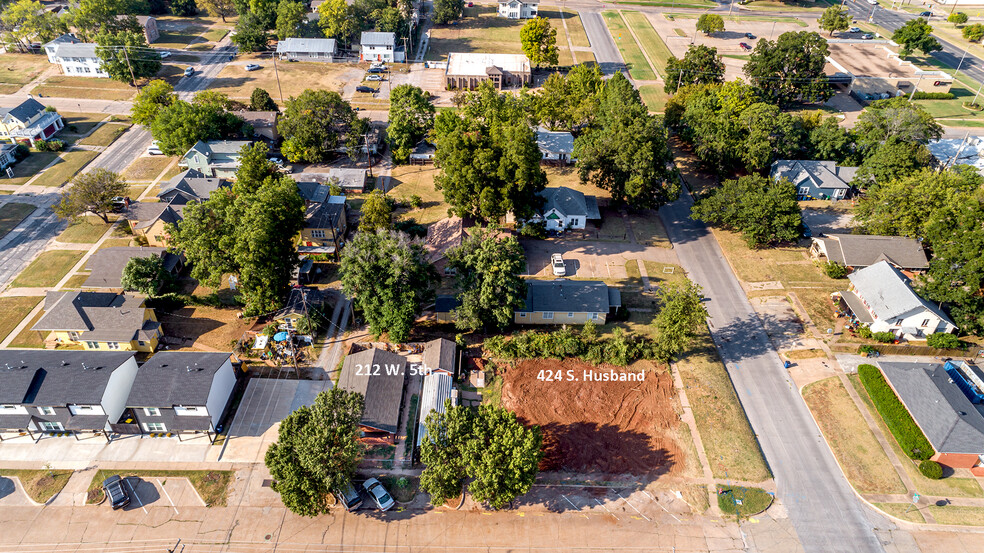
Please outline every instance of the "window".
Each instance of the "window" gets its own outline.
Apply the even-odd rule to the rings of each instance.
[[[569,312],[567,315],[568,318],[572,318],[574,317],[574,313],[573,312]]]
[[[75,407],[76,411],[92,411],[93,407],[92,406],[84,405],[80,405]]]
[[[117,342],[107,342],[106,344],[108,349],[113,350],[119,350],[121,345]]]
[[[924,319],[926,320],[923,320],[921,325],[919,326],[926,327],[930,324],[930,320],[928,319]]]
[[[42,421],[40,424],[42,431],[47,431],[51,432],[58,431],[63,431],[64,429],[60,422],[54,422]]]
[[[521,318],[525,318],[527,314],[525,313],[520,313],[520,316]]]
[[[808,195],[809,193],[810,188],[805,186],[799,188],[799,195]]]
[[[18,406],[12,405],[0,405],[0,411],[11,410],[16,410]]]
[[[311,234],[313,238],[321,238],[321,239],[325,238],[325,230],[316,229],[311,231]]]
[[[151,422],[153,423],[144,423],[145,430],[149,432],[165,432],[166,430],[164,423]]]
[[[145,346],[145,342],[141,340],[139,340],[138,343],[139,346]]]
[[[597,320],[599,317],[598,313],[592,313],[591,312],[590,317],[592,320]]]
[[[545,312],[542,314],[542,318],[545,319],[553,319],[553,313],[551,312]]]
[[[55,409],[52,407],[38,407],[38,410],[41,415],[51,416],[55,415]]]
[[[144,408],[144,411],[145,415],[150,416],[160,416],[160,412],[158,408]]]
[[[74,340],[78,340],[79,339],[79,335],[78,332],[74,331],[70,331],[69,334],[70,339]]]
[[[96,342],[92,341],[85,341],[86,349],[98,349],[98,345]]]

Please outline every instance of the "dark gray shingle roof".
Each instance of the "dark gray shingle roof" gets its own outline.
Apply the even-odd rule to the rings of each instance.
[[[552,281],[532,280],[527,280],[527,297],[523,308],[517,311],[524,312],[587,312],[608,313],[611,307],[613,298],[609,291],[609,287],[602,281],[578,281],[562,279],[550,280]]]
[[[771,178],[776,179],[784,177],[798,188],[805,185],[811,185],[818,188],[837,189],[850,189],[849,184],[853,179],[858,169],[857,167],[845,167],[837,166],[836,162],[832,161],[800,160],[779,160],[773,163],[771,170]]]
[[[446,370],[454,374],[456,365],[456,343],[443,338],[439,338],[426,343],[424,349],[422,356],[422,363],[429,369],[441,369]]]
[[[139,368],[126,404],[127,407],[158,407],[169,408],[176,405],[193,406],[204,406],[207,400],[215,374],[230,358],[232,353],[165,352],[156,354]]]
[[[394,434],[398,428],[400,416],[400,408],[408,362],[403,356],[380,349],[373,348],[346,356],[338,383],[340,389],[361,393],[365,398],[365,407],[361,421],[363,425]],[[379,366],[378,374],[375,374],[375,365]],[[397,374],[387,374],[388,368]]]
[[[320,290],[313,288],[297,287],[293,287],[290,292],[288,299],[284,307],[270,316],[274,319],[279,319],[291,315],[302,315],[309,312],[311,308],[321,305],[324,301],[324,295]]]
[[[595,196],[587,196],[576,190],[566,187],[558,187],[556,188],[548,188],[539,193],[545,200],[542,212],[546,213],[553,208],[565,216],[577,216],[584,217],[589,220],[601,219]]]
[[[139,297],[109,292],[70,291],[65,292],[48,291],[44,301],[44,314],[31,329],[39,331],[78,331],[80,340],[109,341],[121,341],[128,342],[135,339],[146,340],[154,334],[160,325],[154,321],[143,321],[147,308],[143,307],[144,299]]]
[[[10,108],[0,108],[0,117],[8,115],[21,122],[25,122],[39,113],[45,110],[45,106],[33,98],[29,98],[18,105]]]
[[[87,264],[92,272],[83,284],[83,288],[121,288],[122,272],[131,258],[144,258],[157,256],[163,258],[165,269],[171,271],[175,268],[180,260],[178,256],[168,252],[162,247],[114,247],[99,250],[91,257]]]
[[[0,389],[6,388],[8,377],[22,388],[25,377],[20,371],[35,373],[31,387],[20,401],[11,403],[22,403],[28,405],[51,406],[71,404],[99,404],[111,374],[133,356],[134,352],[102,352],[69,350],[59,351],[2,349],[0,353]]]
[[[852,267],[864,267],[872,265],[880,261],[885,260],[905,269],[928,269],[928,262],[926,254],[920,242],[909,238],[893,236],[860,235],[848,234],[829,234],[823,237],[814,239],[824,243],[828,259]]]
[[[230,187],[230,183],[222,179],[207,177],[199,171],[192,169],[188,169],[172,178],[164,188],[158,193],[157,197],[165,201],[172,200],[177,204],[186,204],[193,201],[201,202],[209,198],[212,193],[220,188]]]

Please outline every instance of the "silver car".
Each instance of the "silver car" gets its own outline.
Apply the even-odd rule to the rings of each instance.
[[[385,511],[389,510],[395,505],[395,501],[376,478],[371,478],[363,483],[363,487],[376,504],[380,510]]]

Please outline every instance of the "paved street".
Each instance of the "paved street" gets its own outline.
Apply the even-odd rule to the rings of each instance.
[[[612,74],[620,70],[628,76],[625,65],[600,13],[596,11],[580,10],[579,15],[597,62],[602,72],[607,75]]]
[[[713,336],[775,478],[779,497],[789,512],[790,518],[805,549],[812,552],[875,552],[884,550],[873,528],[872,519],[883,525],[891,523],[863,508],[848,484],[795,386],[791,380],[714,238],[702,223],[689,218],[691,199],[685,195],[681,200],[660,210],[660,214],[682,264],[692,279],[702,286],[709,300],[707,304]]]

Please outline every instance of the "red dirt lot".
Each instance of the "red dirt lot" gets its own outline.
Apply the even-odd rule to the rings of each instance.
[[[638,362],[626,369],[604,365],[597,368],[577,360],[544,360],[523,361],[505,371],[502,393],[503,406],[515,412],[522,422],[539,426],[543,429],[545,457],[540,469],[613,474],[660,474],[681,472],[685,465],[683,452],[672,436],[679,421],[673,405],[674,389],[670,373],[644,361]],[[610,368],[616,371],[646,371],[644,382],[585,382],[582,377],[584,369],[606,374]],[[537,378],[541,370],[552,371],[572,370],[575,380],[544,381]]]

